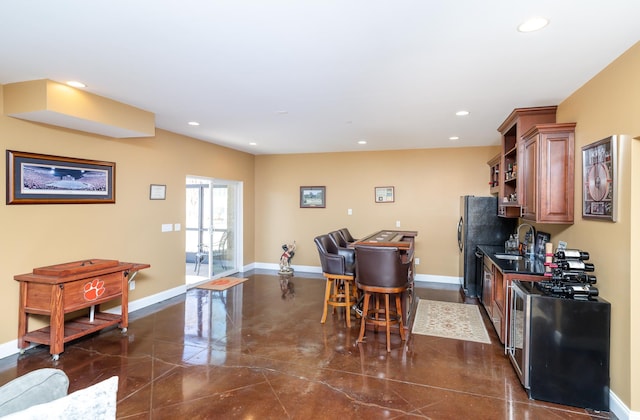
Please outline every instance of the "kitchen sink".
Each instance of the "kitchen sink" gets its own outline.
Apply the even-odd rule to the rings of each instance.
[[[523,258],[522,256],[517,254],[500,253],[496,253],[494,254],[495,258],[505,260],[520,260]]]

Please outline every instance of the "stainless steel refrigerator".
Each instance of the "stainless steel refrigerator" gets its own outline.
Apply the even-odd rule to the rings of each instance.
[[[496,197],[480,197],[468,195],[461,197],[460,206],[460,217],[457,230],[459,253],[459,275],[462,279],[462,286],[466,297],[480,297],[482,290],[481,280],[479,274],[482,270],[476,270],[476,266],[481,263],[481,259],[476,257],[476,249],[477,245],[503,246],[511,233],[515,233],[517,225],[517,219],[505,219],[497,216],[497,207],[498,203]]]

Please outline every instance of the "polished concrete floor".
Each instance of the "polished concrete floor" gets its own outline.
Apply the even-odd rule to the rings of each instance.
[[[356,345],[359,322],[346,329],[342,314],[330,315],[325,325],[320,323],[324,282],[320,276],[297,274],[288,282],[273,271],[241,273],[250,280],[225,292],[191,289],[186,294],[132,313],[128,332],[124,335],[116,328],[67,344],[58,361],[52,361],[46,346],[39,346],[25,353],[0,360],[0,384],[39,367],[58,367],[70,376],[70,393],[115,375],[119,376],[117,416],[123,419],[228,419],[383,419],[427,418],[432,419],[545,419],[616,418],[612,415],[528,399],[483,312],[492,343],[486,344],[413,334],[405,344],[395,334],[391,353],[386,352],[384,334],[367,334],[367,343]],[[459,292],[448,285],[416,288],[417,297],[424,299],[462,302]]]

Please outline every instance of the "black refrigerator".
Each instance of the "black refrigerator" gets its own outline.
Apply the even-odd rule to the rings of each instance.
[[[461,197],[460,206],[460,217],[457,229],[457,233],[459,252],[459,271],[465,296],[470,297],[480,297],[482,291],[481,276],[477,275],[483,270],[476,270],[476,266],[481,263],[481,259],[476,257],[476,245],[503,246],[510,234],[515,233],[517,219],[502,218],[497,216],[497,197],[480,197],[468,195]]]

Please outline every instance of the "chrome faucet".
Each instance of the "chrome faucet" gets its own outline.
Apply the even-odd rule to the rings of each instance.
[[[518,242],[520,244],[520,230],[522,227],[526,227],[530,228],[526,231],[531,233],[530,238],[528,242],[524,242],[523,250],[522,254],[533,254],[533,249],[532,245],[535,243],[536,229],[531,225],[526,223],[522,223],[517,227],[516,234]]]

